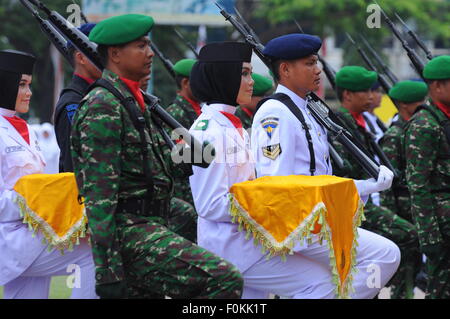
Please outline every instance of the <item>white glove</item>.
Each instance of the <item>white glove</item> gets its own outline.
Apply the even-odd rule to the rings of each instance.
[[[360,196],[361,197],[369,195],[373,193],[380,192],[390,188],[392,184],[394,175],[393,172],[386,167],[381,164],[377,181],[373,178],[365,180],[354,180],[357,189]]]

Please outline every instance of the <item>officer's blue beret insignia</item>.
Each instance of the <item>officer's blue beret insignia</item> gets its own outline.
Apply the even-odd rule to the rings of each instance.
[[[279,118],[271,117],[270,117],[262,120],[261,123],[262,126],[266,132],[269,138],[273,137],[272,136],[273,131],[277,128],[279,122]]]

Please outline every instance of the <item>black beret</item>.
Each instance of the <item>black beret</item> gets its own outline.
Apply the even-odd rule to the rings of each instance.
[[[199,62],[250,62],[252,54],[252,48],[249,44],[241,42],[218,42],[205,45],[199,52]]]
[[[11,50],[4,50],[0,52],[0,70],[11,72],[19,74],[33,74],[33,68],[36,58],[31,54],[19,51]]]

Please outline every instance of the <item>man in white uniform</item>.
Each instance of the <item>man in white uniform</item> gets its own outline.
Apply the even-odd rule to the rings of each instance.
[[[43,237],[41,233],[34,235],[22,221],[18,206],[14,201],[17,195],[13,188],[18,179],[26,175],[43,173],[45,164],[35,133],[26,122],[16,116],[16,112],[27,113],[31,94],[30,86],[32,70],[35,58],[28,54],[16,51],[0,51],[0,285],[4,285],[4,298],[39,299],[48,297],[51,276],[74,275],[77,284],[72,290],[72,298],[96,298],[95,290],[94,267],[91,249],[86,239],[81,240],[79,245],[74,246],[73,252],[66,251],[63,256],[58,250],[48,251],[48,245],[42,243]]]
[[[321,46],[321,40],[317,37],[305,34],[289,34],[269,41],[263,53],[272,60],[272,71],[279,84],[275,92],[284,102],[271,98],[262,103],[253,120],[251,140],[253,154],[256,162],[256,177],[267,176],[310,175],[332,175],[332,168],[330,160],[326,130],[312,117],[307,107],[307,94],[318,89],[321,71],[317,65],[317,53]],[[357,298],[373,298],[395,273],[400,261],[400,253],[398,248],[393,242],[359,227],[359,233],[356,267],[358,271],[354,278],[355,293],[350,297]],[[310,298],[323,298],[333,296],[320,293],[318,286],[327,284],[317,279],[327,275],[331,285],[331,274],[327,244],[320,245],[316,237],[312,244],[297,245],[294,250],[300,261],[300,266],[290,271],[298,271],[302,276],[303,282],[311,288]],[[394,174],[382,165],[378,179],[354,181],[363,200],[367,200],[370,193],[389,188]],[[380,270],[379,286],[368,286],[367,281],[375,266]],[[271,280],[263,271],[255,271],[248,274],[252,281],[266,279],[267,286],[271,286]],[[297,115],[292,112],[291,107]]]

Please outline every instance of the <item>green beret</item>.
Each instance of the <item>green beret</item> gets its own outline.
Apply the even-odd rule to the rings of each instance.
[[[436,57],[431,60],[427,64],[424,68],[423,73],[424,78],[428,80],[439,80],[450,79],[450,56],[446,55]]]
[[[188,77],[189,77],[193,66],[197,61],[193,59],[183,59],[181,60],[180,60],[175,64],[173,68],[176,74],[181,76]]]
[[[364,91],[370,89],[374,85],[378,78],[377,73],[373,71],[369,71],[363,67],[357,66],[344,66],[336,75],[335,82],[338,87],[352,91]]]
[[[255,73],[254,74],[253,72],[252,77],[254,81],[253,90],[253,96],[264,96],[264,94],[268,91],[272,89],[273,85],[272,81],[269,79],[265,77]]]
[[[393,99],[398,100],[405,103],[411,103],[420,101],[424,100],[428,92],[428,87],[424,82],[418,81],[413,81],[407,80],[409,81],[402,81],[395,84],[389,91],[389,96]]]
[[[154,25],[154,21],[152,17],[138,14],[127,14],[123,15],[111,17],[100,22],[92,29],[89,36],[89,40],[100,45],[118,45],[130,42],[139,39],[139,38],[148,34]]]

